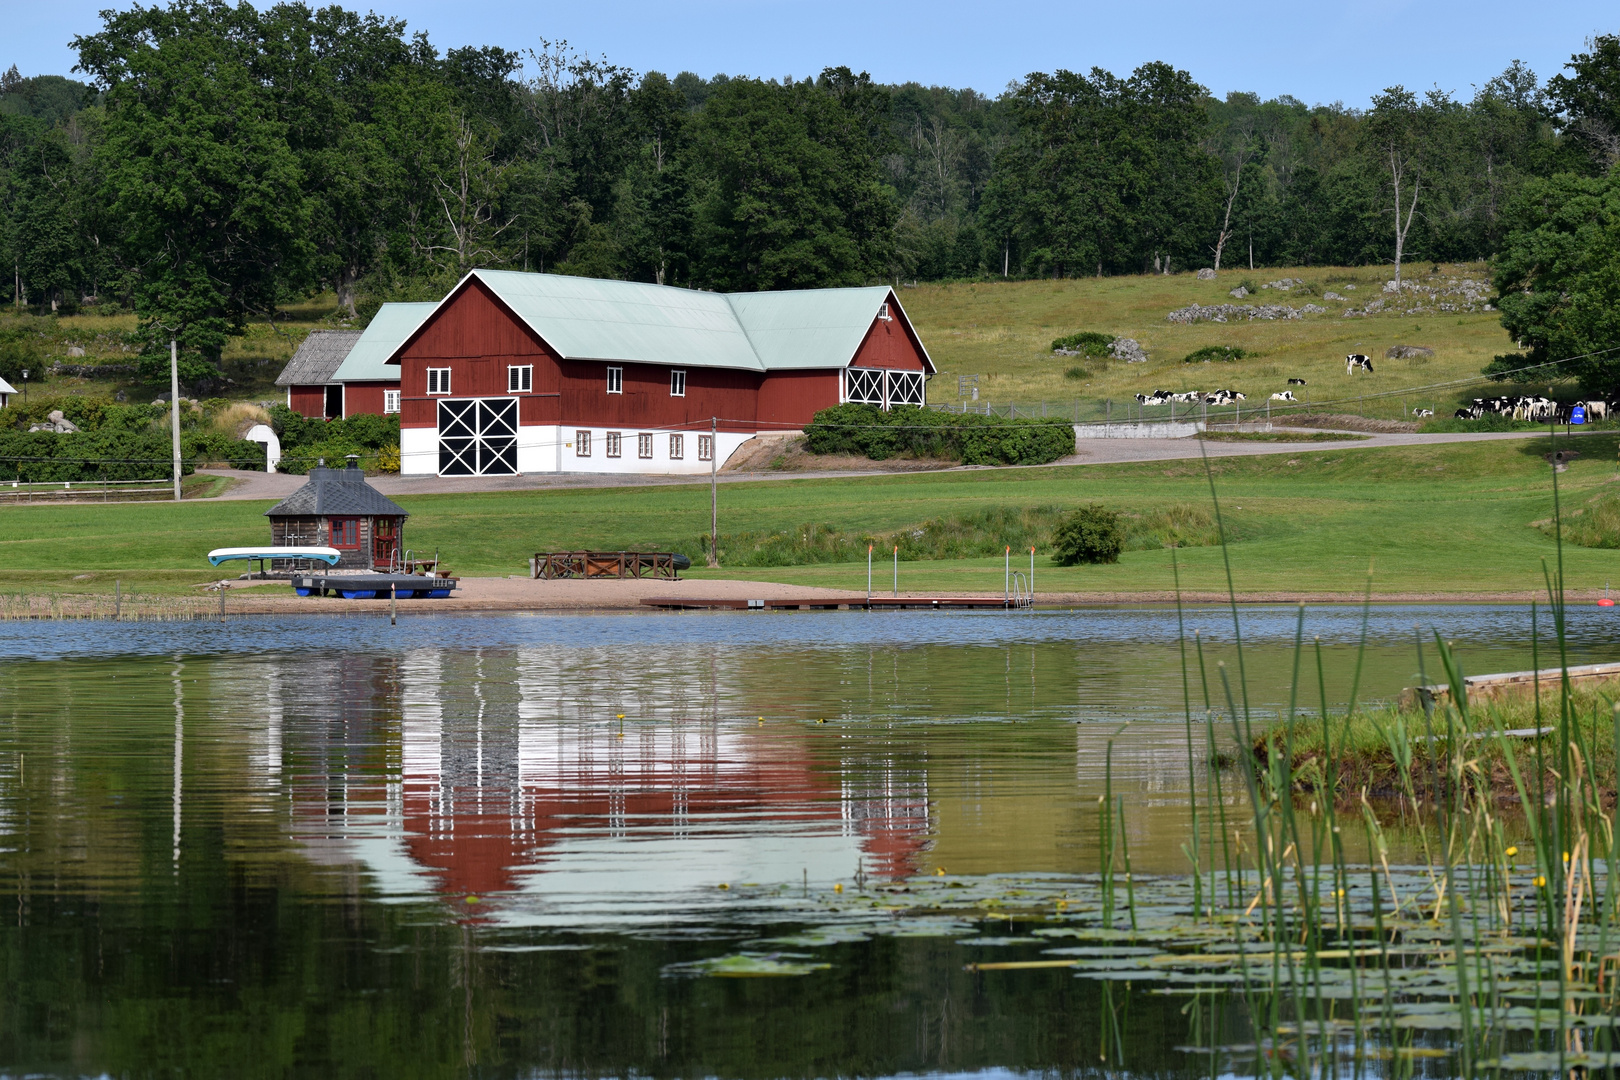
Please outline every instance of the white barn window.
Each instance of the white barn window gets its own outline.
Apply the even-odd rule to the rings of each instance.
[[[669,437],[669,456],[671,460],[681,460],[684,456],[684,436],[681,434],[671,434]]]
[[[400,412],[400,397],[401,391],[396,389],[392,390],[384,389],[384,395],[383,410],[384,414],[395,414]]]
[[[888,402],[890,407],[902,405],[921,406],[924,402],[924,378],[922,372],[890,371],[888,375]]]
[[[591,432],[587,430],[576,430],[575,447],[577,457],[591,457]]]
[[[711,461],[713,458],[713,435],[698,435],[698,459],[701,461]]]
[[[451,368],[427,368],[427,394],[432,395],[449,395],[451,391]]]
[[[514,365],[508,367],[508,393],[527,393],[532,391],[532,377],[533,369],[532,365]]]
[[[845,371],[845,398],[846,402],[871,404],[880,406],[884,405],[884,372],[880,369],[870,369],[850,368]]]
[[[670,392],[671,397],[684,397],[686,393],[686,371],[677,369],[671,371]]]
[[[622,451],[622,433],[615,431],[606,432],[605,456],[609,458],[620,458]]]
[[[638,457],[644,459],[651,459],[653,456],[653,435],[649,433],[638,434]]]
[[[611,394],[623,394],[623,368],[619,366],[609,366],[606,370],[606,393]]]

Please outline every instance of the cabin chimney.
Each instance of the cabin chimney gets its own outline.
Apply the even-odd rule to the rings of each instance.
[[[359,470],[359,455],[355,454],[348,454],[345,459],[347,464],[347,469],[352,470]]]

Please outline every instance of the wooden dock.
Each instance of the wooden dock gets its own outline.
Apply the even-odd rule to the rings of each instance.
[[[686,610],[999,610],[1003,611],[1027,609],[1032,605],[1026,600],[985,597],[888,597],[874,596],[849,598],[733,599],[690,597],[645,597],[639,602],[645,606],[665,609]]]
[[[1555,698],[1560,692],[1564,669],[1553,668],[1537,671],[1524,671],[1464,677],[1464,688],[1470,703],[1520,696],[1531,696],[1537,691]],[[1602,663],[1568,667],[1571,689],[1587,688],[1620,680],[1620,663]],[[1407,687],[1399,698],[1400,707],[1408,709],[1449,699],[1452,692],[1449,684]]]

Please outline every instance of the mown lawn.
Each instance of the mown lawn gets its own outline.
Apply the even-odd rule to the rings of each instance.
[[[1229,546],[1235,583],[1244,592],[1361,592],[1370,563],[1376,591],[1468,594],[1540,588],[1543,559],[1555,555],[1553,542],[1530,524],[1554,512],[1545,438],[1429,447],[1316,451],[1214,462],[1216,487],[1234,542]],[[730,484],[720,487],[722,536],[821,524],[879,535],[992,506],[1063,506],[1096,501],[1127,512],[1210,502],[1203,466],[1194,461]],[[120,506],[22,507],[0,509],[0,588],[109,592],[114,576],[148,590],[179,590],[212,577],[203,556],[209,548],[269,540],[263,502],[198,502]],[[699,559],[708,521],[708,488],[691,486],[411,497],[407,541],[417,551],[440,549],[453,571],[479,575],[521,574],[533,551],[575,548],[675,549]],[[1042,552],[1036,561],[1039,591],[1124,592],[1161,591],[1171,586],[1170,551],[1127,552],[1116,565],[1058,568]],[[902,589],[1000,591],[1001,558],[901,563]],[[1617,436],[1602,433],[1575,441],[1582,455],[1559,478],[1567,508],[1615,488]],[[693,571],[693,577],[722,576],[864,589],[865,563]],[[1620,583],[1620,551],[1565,547],[1570,586],[1600,589],[1611,577]],[[1200,590],[1224,589],[1221,550],[1208,546],[1180,551],[1183,586]],[[874,577],[886,586],[892,573],[880,560]]]

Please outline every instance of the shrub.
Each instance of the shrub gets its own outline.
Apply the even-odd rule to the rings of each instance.
[[[1110,348],[1115,340],[1114,336],[1095,332],[1078,332],[1053,340],[1051,347],[1053,351],[1064,350],[1078,353],[1088,358],[1107,358],[1110,354]]]
[[[1116,563],[1124,543],[1118,515],[1099,504],[1089,504],[1071,512],[1058,526],[1053,537],[1053,557],[1056,564],[1067,566],[1082,563]]]
[[[107,429],[74,433],[0,431],[0,480],[19,480],[25,482],[78,482],[163,479],[172,475],[171,438],[162,432]],[[190,474],[198,464],[263,470],[264,462],[263,446],[231,439],[212,432],[196,432],[182,435],[183,474]]]
[[[852,454],[879,460],[897,456],[944,458],[967,464],[1043,464],[1074,453],[1074,433],[1071,421],[1058,417],[1009,419],[975,414],[966,415],[908,408],[886,412],[874,405],[845,404],[817,412],[806,429],[805,450],[815,454]]]
[[[1184,359],[1183,363],[1232,362],[1241,359],[1248,355],[1241,347],[1216,345],[1211,345],[1200,348],[1189,354]]]
[[[1091,373],[1084,366],[1074,365],[1065,370],[1063,378],[1076,381],[1091,378]]]

